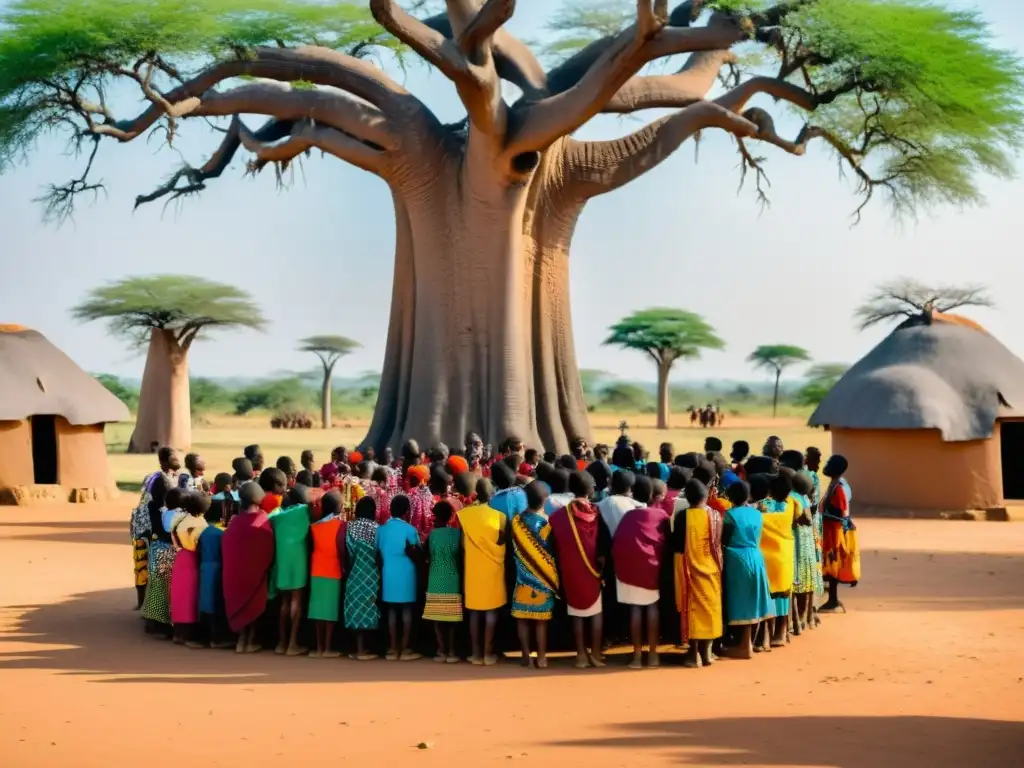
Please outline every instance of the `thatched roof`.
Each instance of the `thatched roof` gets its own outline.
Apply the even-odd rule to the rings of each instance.
[[[1024,362],[978,325],[943,319],[930,324],[910,321],[898,328],[848,371],[825,398],[810,418],[810,425],[857,429],[938,429],[948,442],[989,438],[999,417],[1024,417]]]
[[[85,372],[40,333],[17,326],[0,326],[0,421],[19,421],[33,415],[59,415],[74,425],[98,424],[128,420],[130,416],[127,407],[94,378]]]

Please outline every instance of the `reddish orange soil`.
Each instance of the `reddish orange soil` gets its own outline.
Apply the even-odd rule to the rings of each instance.
[[[523,670],[511,664],[485,669],[462,665],[371,663],[186,650],[145,636],[134,605],[124,506],[0,508],[0,766],[197,766],[482,765],[521,762],[542,766],[745,765],[859,768],[1020,765],[1024,748],[1024,524],[865,520],[860,524],[865,582],[843,593],[850,614],[825,618],[824,627],[752,662],[722,661],[710,669],[630,672],[621,666],[578,674],[564,659],[545,672]]]

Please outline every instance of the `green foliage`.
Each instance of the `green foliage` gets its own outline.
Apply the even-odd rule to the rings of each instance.
[[[814,0],[787,16],[784,26],[825,62],[810,69],[812,80],[820,90],[837,89],[856,82],[858,86],[814,114],[813,123],[830,131],[849,147],[872,159],[872,176],[884,181],[898,212],[912,212],[917,205],[975,203],[982,198],[974,180],[979,171],[1002,177],[1013,175],[1013,155],[1024,137],[1024,67],[1017,55],[995,48],[990,31],[979,11],[956,11],[924,0]]]
[[[767,371],[779,376],[785,369],[801,362],[806,362],[810,360],[810,354],[804,349],[797,346],[777,344],[760,346],[748,356],[748,362],[752,364],[754,368]]]
[[[557,10],[548,25],[548,30],[554,34],[554,39],[542,47],[542,54],[550,58],[560,58],[572,54],[603,37],[616,34],[630,24],[636,17],[636,4],[621,0],[567,0]]]
[[[298,377],[260,382],[239,390],[234,397],[236,415],[243,415],[256,411],[278,412],[288,410],[301,410],[310,406],[312,391]]]
[[[214,60],[243,55],[245,50],[258,46],[317,44],[342,49],[381,47],[397,50],[399,45],[372,20],[367,3],[354,1],[282,0],[13,0],[0,11],[0,173],[45,130],[61,126],[61,119],[74,116],[67,106],[58,102],[44,83],[83,84],[82,95],[96,100],[122,67],[130,68],[141,58],[153,52],[183,73],[192,72]]]
[[[622,382],[614,382],[605,387],[601,392],[600,407],[625,412],[640,412],[645,413],[654,411],[655,404],[653,394],[638,385]]]
[[[335,335],[319,335],[305,338],[299,342],[299,350],[316,354],[323,364],[325,372],[329,372],[340,358],[349,354],[361,346],[358,342],[343,336]]]
[[[669,365],[680,359],[697,359],[704,349],[723,349],[726,345],[715,333],[713,328],[699,315],[687,311],[668,308],[652,308],[637,312],[611,327],[611,335],[603,343],[648,353],[657,361]]]
[[[95,377],[108,391],[124,403],[133,414],[137,410],[139,398],[139,390],[135,387],[128,385],[116,376],[109,374],[96,374]]]
[[[825,363],[813,366],[808,372],[807,382],[796,394],[794,400],[799,406],[817,406],[831,390],[850,367],[844,364]]]
[[[192,276],[176,275],[156,275],[129,278],[92,289],[83,302],[72,308],[72,316],[78,321],[107,321],[112,332],[140,343],[147,342],[150,329],[156,328],[172,330],[184,334],[195,334],[214,328],[246,328],[261,330],[266,323],[259,308],[247,293],[235,287]]]
[[[234,393],[216,381],[203,378],[195,378],[190,380],[190,398],[192,413],[197,414],[208,414],[215,413],[222,414],[231,413],[235,411]]]

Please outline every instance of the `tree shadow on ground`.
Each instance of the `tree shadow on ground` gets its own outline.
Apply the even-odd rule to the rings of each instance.
[[[886,766],[970,767],[1018,765],[1024,744],[1024,723],[980,719],[912,716],[868,717],[838,717],[821,716],[794,718],[727,718],[707,720],[656,721],[612,726],[613,736],[555,742],[549,746],[622,750],[631,762],[652,758],[651,751],[674,763],[683,765],[726,766],[754,764],[772,766],[828,766],[838,768],[882,768]]]
[[[15,530],[13,535],[8,535],[4,538],[16,540],[56,543],[117,545],[129,545],[130,539],[127,522],[117,521],[51,521],[4,523],[2,527]],[[22,529],[30,529],[27,533]]]

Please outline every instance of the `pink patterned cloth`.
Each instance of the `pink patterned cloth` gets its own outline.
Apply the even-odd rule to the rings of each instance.
[[[421,542],[426,542],[434,526],[433,504],[434,498],[429,488],[425,486],[420,486],[409,492],[411,512],[410,521],[420,535]]]
[[[376,519],[379,525],[383,525],[390,519],[391,513],[391,501],[395,494],[387,485],[382,485],[373,481],[366,481],[361,483],[366,496],[373,498],[376,504]]]

